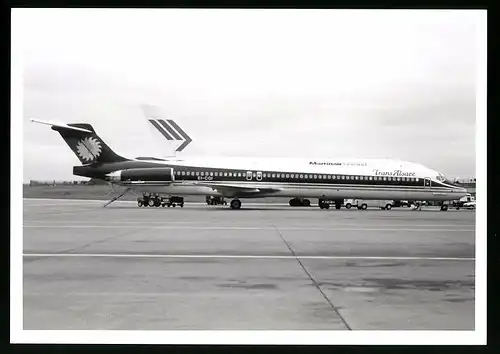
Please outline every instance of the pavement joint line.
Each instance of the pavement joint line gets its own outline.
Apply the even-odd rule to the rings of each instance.
[[[97,244],[103,243],[126,235],[134,232],[136,231],[128,231],[115,235],[111,236],[103,239],[92,242],[87,243],[83,245],[79,246],[63,251],[63,252],[71,254],[71,252],[73,252],[77,250],[81,250],[91,246]]]
[[[304,259],[337,260],[414,260],[459,261],[475,261],[475,257],[441,257],[409,256],[315,256],[299,255],[291,256],[269,255],[235,255],[213,254],[211,255],[197,254],[129,254],[107,253],[23,253],[23,257],[98,257],[121,258],[209,258],[256,259],[295,259],[297,258]]]
[[[417,229],[407,228],[319,228],[283,227],[282,230],[287,230],[291,231],[295,230],[308,231],[385,231],[399,231],[422,232],[474,232],[474,229],[435,229],[421,228]],[[127,228],[137,228],[144,229],[145,227],[149,229],[184,229],[188,230],[191,229],[222,230],[276,230],[271,227],[250,227],[216,226],[181,226],[163,225],[165,226],[157,225],[126,225]],[[23,225],[24,228],[114,228],[121,227],[121,225],[81,225],[69,224],[67,225]]]
[[[314,278],[309,272],[298,257],[295,252],[291,246],[286,240],[278,228],[274,227],[276,231],[280,237],[292,254],[303,270],[319,292],[327,302],[348,330],[352,330],[344,317],[340,314],[339,310],[326,295],[321,288]]]

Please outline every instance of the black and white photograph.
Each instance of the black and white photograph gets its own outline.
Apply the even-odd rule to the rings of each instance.
[[[486,10],[213,9],[129,8],[12,9],[12,129],[11,342],[28,343],[386,344],[486,344]]]

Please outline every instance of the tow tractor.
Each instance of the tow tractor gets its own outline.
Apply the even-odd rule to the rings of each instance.
[[[309,199],[301,198],[298,197],[290,199],[289,204],[291,206],[310,206],[311,204]]]
[[[174,207],[178,205],[183,208],[184,204],[184,198],[177,196],[172,196],[164,197],[157,194],[153,195],[145,193],[142,197],[137,197],[137,202],[139,207],[166,207],[164,206],[170,207]]]

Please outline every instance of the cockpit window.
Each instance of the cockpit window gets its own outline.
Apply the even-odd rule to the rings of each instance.
[[[438,181],[444,182],[448,179],[441,173],[438,173],[438,177],[437,175],[436,178]]]
[[[444,174],[440,173],[439,172],[437,177],[436,175],[436,180],[437,180],[446,184],[451,185],[458,186],[461,184],[457,182],[459,181],[453,181],[447,178]]]

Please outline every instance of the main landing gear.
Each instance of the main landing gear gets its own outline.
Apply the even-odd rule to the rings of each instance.
[[[440,210],[443,211],[447,211],[448,209],[448,204],[447,204],[444,202],[440,202]],[[459,209],[458,206],[457,209]]]
[[[230,203],[231,210],[232,209],[240,209],[241,207],[241,201],[238,199],[233,199]]]

